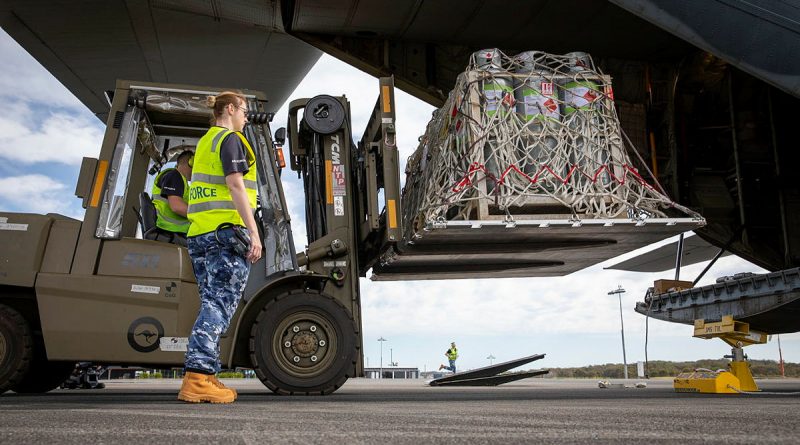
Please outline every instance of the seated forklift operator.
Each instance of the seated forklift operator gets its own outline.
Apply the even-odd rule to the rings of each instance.
[[[187,179],[191,177],[192,169],[193,152],[187,149],[178,156],[175,168],[165,169],[156,176],[151,193],[156,213],[156,225],[159,235],[156,239],[171,242],[186,246],[186,234],[189,229],[190,223],[187,217],[189,190]]]

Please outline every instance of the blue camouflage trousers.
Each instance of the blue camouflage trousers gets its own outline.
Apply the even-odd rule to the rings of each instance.
[[[188,249],[199,290],[201,305],[197,318],[189,338],[187,352],[185,356],[185,367],[187,371],[215,374],[220,371],[219,337],[226,331],[247,283],[250,268],[244,256],[238,255],[229,247],[228,240],[234,236],[232,230],[229,228],[218,231],[221,243],[217,241],[214,232],[188,238]]]

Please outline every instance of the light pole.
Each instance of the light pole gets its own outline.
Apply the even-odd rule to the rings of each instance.
[[[390,367],[392,367],[394,366],[393,357],[393,348],[390,348]]]
[[[383,379],[382,378],[382,346],[383,342],[388,341],[384,338],[382,337],[378,337],[380,338],[376,341],[379,341],[380,345],[380,365],[379,378]]]
[[[621,297],[622,293],[627,292],[619,284],[616,290],[608,292],[608,296],[609,295],[617,294],[619,299],[620,314],[621,328],[622,348],[623,352],[624,374],[624,379],[628,380],[628,375],[626,355],[625,349],[624,332],[624,325],[622,308]]]
[[[490,367],[493,363],[493,360],[497,357],[494,357],[491,353],[487,358],[490,362]]]

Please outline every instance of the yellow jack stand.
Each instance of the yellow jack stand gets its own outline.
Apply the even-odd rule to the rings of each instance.
[[[707,339],[714,338],[720,338],[732,347],[732,355],[725,355],[732,360],[728,365],[729,371],[717,371],[705,370],[679,374],[674,381],[674,388],[678,392],[725,393],[752,392],[759,391],[751,373],[749,364],[743,351],[743,347],[754,344],[762,344],[767,342],[767,335],[763,333],[749,330],[749,323],[735,321],[732,316],[724,316],[720,322],[707,323],[703,320],[696,320],[694,326],[694,337]]]
[[[728,366],[731,372],[739,381],[739,385],[738,389],[741,391],[750,392],[760,391],[760,390],[755,382],[750,369],[750,364],[747,362],[742,347],[733,347],[731,356],[725,356],[732,359]]]

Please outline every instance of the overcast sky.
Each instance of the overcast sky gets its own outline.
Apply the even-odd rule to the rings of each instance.
[[[373,282],[362,278],[364,354],[370,368],[380,366],[381,343],[376,340],[383,336],[383,366],[387,366],[391,358],[400,365],[430,370],[445,361],[444,353],[451,341],[456,341],[461,355],[457,365],[463,369],[488,365],[489,354],[498,362],[543,352],[548,356],[534,365],[538,367],[559,367],[622,362],[618,297],[606,295],[620,284],[627,290],[622,299],[628,363],[645,359],[645,318],[632,310],[655,279],[674,277],[672,271],[659,274],[630,273],[602,269],[633,253],[563,277],[546,278],[392,282]],[[0,97],[5,110],[0,116],[0,211],[44,213],[55,212],[82,219],[80,203],[73,193],[82,156],[98,156],[104,126],[73,95],[0,29],[0,57],[5,67],[0,73]],[[353,135],[361,135],[378,93],[378,80],[328,56],[324,55],[292,94],[289,100],[321,94],[346,95],[352,105]],[[649,360],[690,360],[721,357],[731,351],[721,340],[692,339],[692,326],[649,320]],[[396,94],[398,143],[402,163],[413,152],[434,108],[398,90]],[[305,247],[302,185],[288,169],[283,176],[298,251]],[[732,256],[721,259],[699,284],[711,284],[716,277],[747,271],[765,272],[744,260]],[[800,362],[800,333],[780,336],[785,361]],[[778,360],[778,343],[774,339],[767,344],[748,347],[745,352],[752,358]],[[702,264],[682,268],[681,278],[692,279],[704,268]],[[273,129],[285,125],[287,108],[284,104],[273,124]]]

